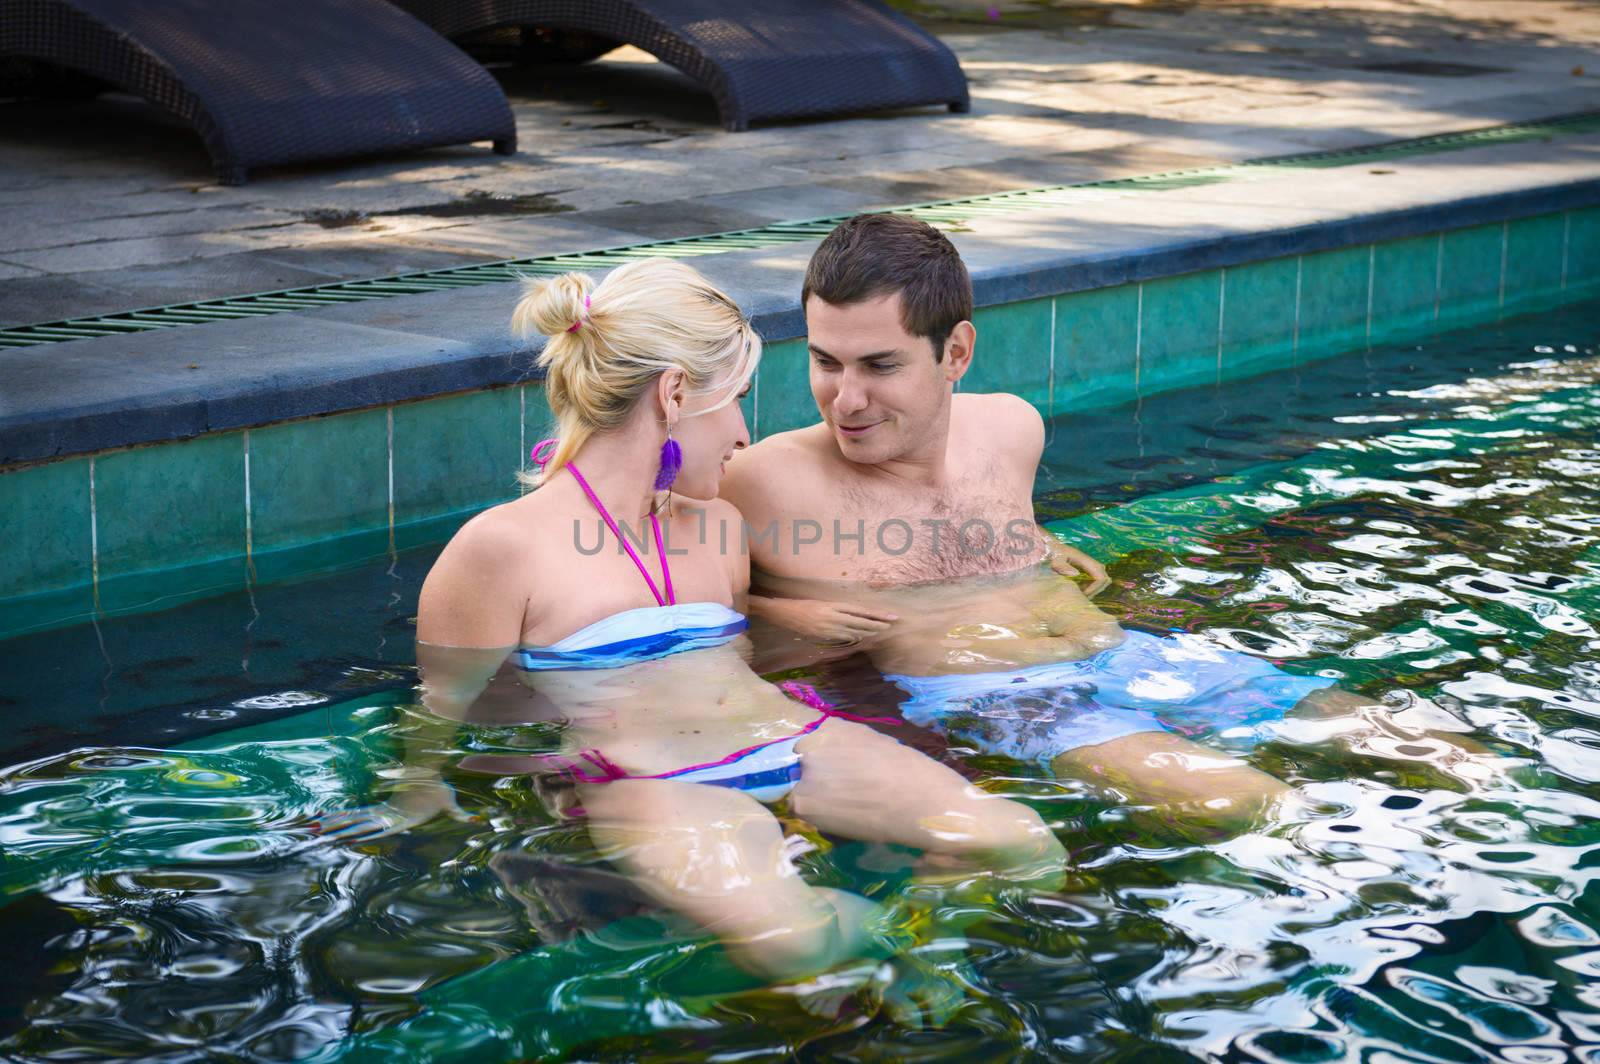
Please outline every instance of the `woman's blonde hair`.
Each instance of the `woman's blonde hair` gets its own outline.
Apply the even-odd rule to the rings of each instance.
[[[760,357],[762,342],[735,303],[694,269],[673,259],[653,258],[627,264],[609,273],[597,287],[589,275],[570,272],[548,281],[528,280],[512,316],[512,329],[523,338],[539,332],[548,338],[537,364],[546,371],[545,392],[557,422],[558,446],[543,470],[519,474],[526,484],[538,485],[565,465],[593,434],[619,428],[662,372],[680,368],[691,391],[702,392],[723,385],[729,389],[725,402],[733,401],[753,374]]]

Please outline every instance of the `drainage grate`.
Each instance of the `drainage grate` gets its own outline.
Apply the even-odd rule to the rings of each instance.
[[[16,348],[240,319],[585,270],[606,269],[646,257],[690,258],[739,250],[772,248],[821,238],[848,215],[768,225],[759,228],[565,254],[493,262],[476,265],[148,308],[97,317],[74,319],[0,329],[0,348]],[[950,229],[982,217],[1084,203],[1086,191],[1111,189],[1156,191],[1265,176],[1278,167],[1322,168],[1397,159],[1439,152],[1600,131],[1600,110],[1525,123],[1518,123],[1351,149],[1306,153],[1148,175],[1028,189],[888,209]]]

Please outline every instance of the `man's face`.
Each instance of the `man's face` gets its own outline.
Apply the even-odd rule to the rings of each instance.
[[[877,464],[913,453],[944,425],[954,383],[966,369],[965,351],[952,360],[948,347],[944,361],[936,361],[930,340],[907,333],[901,322],[901,298],[897,293],[846,306],[835,306],[812,295],[805,307],[810,355],[810,386],[820,413],[846,460],[862,464]]]

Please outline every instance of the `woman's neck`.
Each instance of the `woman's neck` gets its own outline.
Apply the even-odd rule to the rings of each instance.
[[[659,461],[658,449],[636,432],[619,432],[590,438],[571,459],[593,491],[615,518],[632,522],[646,522],[657,501],[657,494],[653,487]]]

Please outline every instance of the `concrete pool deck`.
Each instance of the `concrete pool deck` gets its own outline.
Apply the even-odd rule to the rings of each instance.
[[[624,244],[910,203],[1385,141],[1600,108],[1600,8],[1536,0],[1353,0],[1226,4],[904,0],[958,54],[973,88],[973,114],[952,116],[936,109],[722,132],[708,94],[636,49],[569,71],[502,71],[524,151],[508,160],[471,145],[392,158],[262,172],[240,189],[213,185],[198,139],[132,99],[108,98],[76,107],[0,104],[0,292],[0,327],[205,298]]]
[[[532,380],[536,375],[530,345],[511,336],[506,323],[517,287],[504,282],[236,320],[13,349],[0,354],[8,369],[0,411],[0,466],[235,429]],[[1220,171],[1221,179],[1061,190],[1046,203],[1007,208],[1003,200],[954,226],[953,237],[972,270],[980,308],[1172,276],[1573,210],[1600,205],[1600,129],[1541,140],[1459,149],[1390,160],[1359,155],[1318,167],[1270,166]],[[815,241],[695,257],[694,264],[738,299],[768,342],[795,340],[804,332],[797,302],[800,277]],[[1029,393],[1027,364],[1047,356],[1033,343],[1002,331],[986,343],[971,383]],[[1481,266],[1494,299],[1504,302],[1507,270],[1514,299],[1520,277],[1540,267],[1502,241]],[[1563,279],[1581,285],[1600,274],[1584,240],[1574,260],[1552,263]],[[751,408],[754,433],[789,427],[794,410],[761,418],[775,404],[761,397],[765,367]],[[1148,353],[1131,367],[1145,390],[1164,386]],[[1435,285],[1445,284],[1442,250]],[[1380,282],[1369,270],[1362,291]]]

